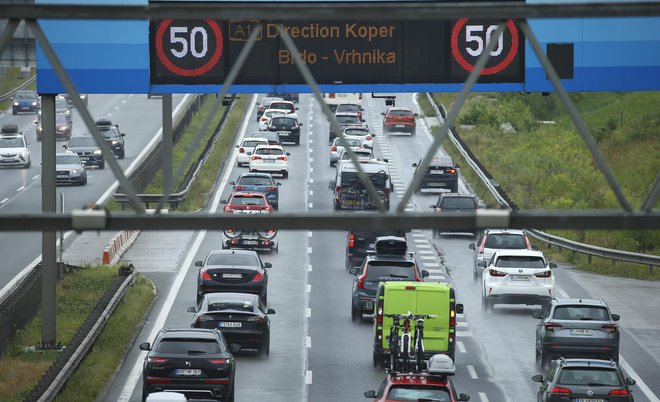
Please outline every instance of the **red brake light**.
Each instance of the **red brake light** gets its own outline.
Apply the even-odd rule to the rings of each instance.
[[[265,188],[267,189],[265,190],[270,191],[274,191],[278,188],[274,186],[269,186]]]
[[[337,150],[337,146],[332,146],[331,150],[332,152],[336,152]]]
[[[555,387],[551,389],[551,394],[557,394],[561,395],[566,394],[571,394],[572,392],[570,389],[566,388],[559,387]]]
[[[455,306],[455,302],[451,302],[450,305],[450,327],[455,327],[456,325],[456,317]]]
[[[447,169],[447,172],[450,174],[454,174],[456,173],[456,169],[454,168],[451,168]]]
[[[151,363],[155,363],[160,364],[165,363],[170,359],[162,358],[152,357],[148,357],[148,362]]]
[[[371,140],[372,139],[371,135],[367,135],[366,138],[366,140]]]
[[[626,389],[620,389],[616,390],[611,390],[609,393],[610,396],[628,396],[629,394],[628,390]]]
[[[541,278],[549,278],[552,276],[552,272],[549,270],[547,271],[541,272],[534,274],[536,277]]]
[[[239,153],[245,153],[245,149],[242,147],[239,148]]]
[[[209,273],[206,270],[202,272],[202,279],[205,280],[213,280]]]
[[[507,273],[505,272],[499,271],[494,269],[490,269],[489,272],[490,275],[494,277],[503,277],[507,275]]]
[[[606,324],[601,327],[601,330],[607,333],[616,333],[618,329],[618,325],[616,324]]]
[[[336,186],[335,192],[338,193],[342,192],[341,191],[341,186]]]
[[[263,275],[262,273],[258,273],[253,277],[252,281],[262,281],[263,279]]]
[[[364,283],[366,272],[358,279],[357,286],[358,289],[364,289]]]
[[[484,237],[482,242],[479,248],[479,254],[483,254],[484,253],[484,249],[485,245],[488,235],[486,234]]]
[[[245,187],[241,185],[237,185],[233,188],[237,191],[241,191],[245,189]]]
[[[282,160],[287,161],[288,159],[288,157],[286,156],[278,156],[277,158],[278,160]]]
[[[209,359],[208,361],[212,364],[218,365],[221,364],[226,364],[228,363],[228,359]]]
[[[350,248],[354,247],[355,240],[355,236],[354,233],[350,233],[349,235],[348,242],[348,247]]]
[[[267,121],[269,119],[266,117],[262,117],[261,120],[263,122]]]
[[[544,323],[544,326],[547,331],[554,332],[555,328],[560,328],[562,327],[561,324],[555,323]]]
[[[261,159],[261,156],[257,155],[253,155],[251,158],[251,160],[254,160]]]

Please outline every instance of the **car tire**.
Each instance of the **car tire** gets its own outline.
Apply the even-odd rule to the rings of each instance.
[[[333,204],[335,210],[341,210],[341,206],[340,202],[336,201]]]
[[[298,138],[297,140],[296,138],[295,145],[300,145],[300,139]]]
[[[119,155],[118,158],[120,159],[124,159],[125,157],[125,150],[122,149],[122,150]]]
[[[142,390],[142,394],[141,401],[144,402],[145,402],[149,394],[146,387],[144,383],[143,382]]]
[[[491,312],[492,311],[494,306],[493,302],[486,297],[482,296],[482,307],[483,311],[487,312]]]
[[[458,183],[454,183],[456,184],[453,184],[450,191],[453,193],[458,193]]]
[[[411,136],[415,136],[416,134],[416,130],[414,127],[411,131]]]
[[[268,357],[269,355],[270,344],[270,340],[269,336],[268,336],[265,342],[260,349],[259,352],[261,356]]]
[[[100,165],[99,163],[99,169],[103,169],[105,168],[105,164],[103,161]]]
[[[232,389],[231,393],[225,398],[221,398],[217,400],[219,401],[224,402],[234,402],[235,400],[235,385]]]
[[[476,281],[478,280],[479,276],[476,266],[473,266],[473,280]]]
[[[31,168],[31,159],[29,159],[27,163],[24,166],[24,168],[28,169]]]
[[[18,114],[17,110],[16,110],[12,108],[12,113],[13,115],[17,115]]]
[[[362,320],[362,313],[357,309],[353,306],[351,306],[351,318],[352,322],[358,322]]]
[[[263,299],[262,300],[262,302],[266,307],[267,305],[267,292],[268,291],[264,292],[263,296],[259,298]]]
[[[283,178],[288,178],[289,174],[288,171],[284,171],[286,172],[283,172]]]

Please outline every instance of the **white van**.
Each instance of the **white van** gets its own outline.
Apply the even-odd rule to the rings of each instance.
[[[358,170],[351,160],[341,160],[337,163],[335,179],[329,182],[329,189],[333,192],[335,209],[370,209],[377,208],[377,204],[372,200],[358,176]],[[390,195],[393,189],[387,162],[375,159],[360,162],[360,165],[370,179],[380,196],[388,211],[390,207]]]
[[[362,93],[324,93],[323,96],[324,101],[328,104],[333,112],[336,110],[337,105],[344,103],[356,104],[362,106]]]

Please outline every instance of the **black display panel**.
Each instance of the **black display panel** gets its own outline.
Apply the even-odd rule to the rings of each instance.
[[[458,21],[411,21],[389,22],[367,21],[325,22],[305,21],[280,23],[297,45],[301,56],[319,84],[377,84],[456,83],[463,82],[493,33],[497,23],[463,19]],[[253,31],[258,25],[259,21],[163,20],[150,23],[150,84],[159,85],[175,84],[182,85],[220,85]],[[262,21],[262,30],[235,83],[276,85],[305,83],[294,62],[294,58],[280,39],[279,23]],[[492,53],[491,59],[478,81],[493,83],[513,83],[524,82],[524,39],[511,21]]]

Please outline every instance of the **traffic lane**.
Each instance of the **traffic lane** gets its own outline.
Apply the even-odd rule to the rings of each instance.
[[[2,207],[33,182],[35,175],[39,175],[41,170],[39,164],[41,160],[39,150],[37,159],[35,156],[35,152],[39,147],[34,139],[31,138],[30,132],[34,132],[34,126],[33,121],[37,116],[34,114],[28,114],[12,115],[10,112],[0,116],[0,127],[15,124],[19,130],[23,133],[29,145],[33,165],[29,168],[4,166],[0,168],[0,212],[3,212]]]

